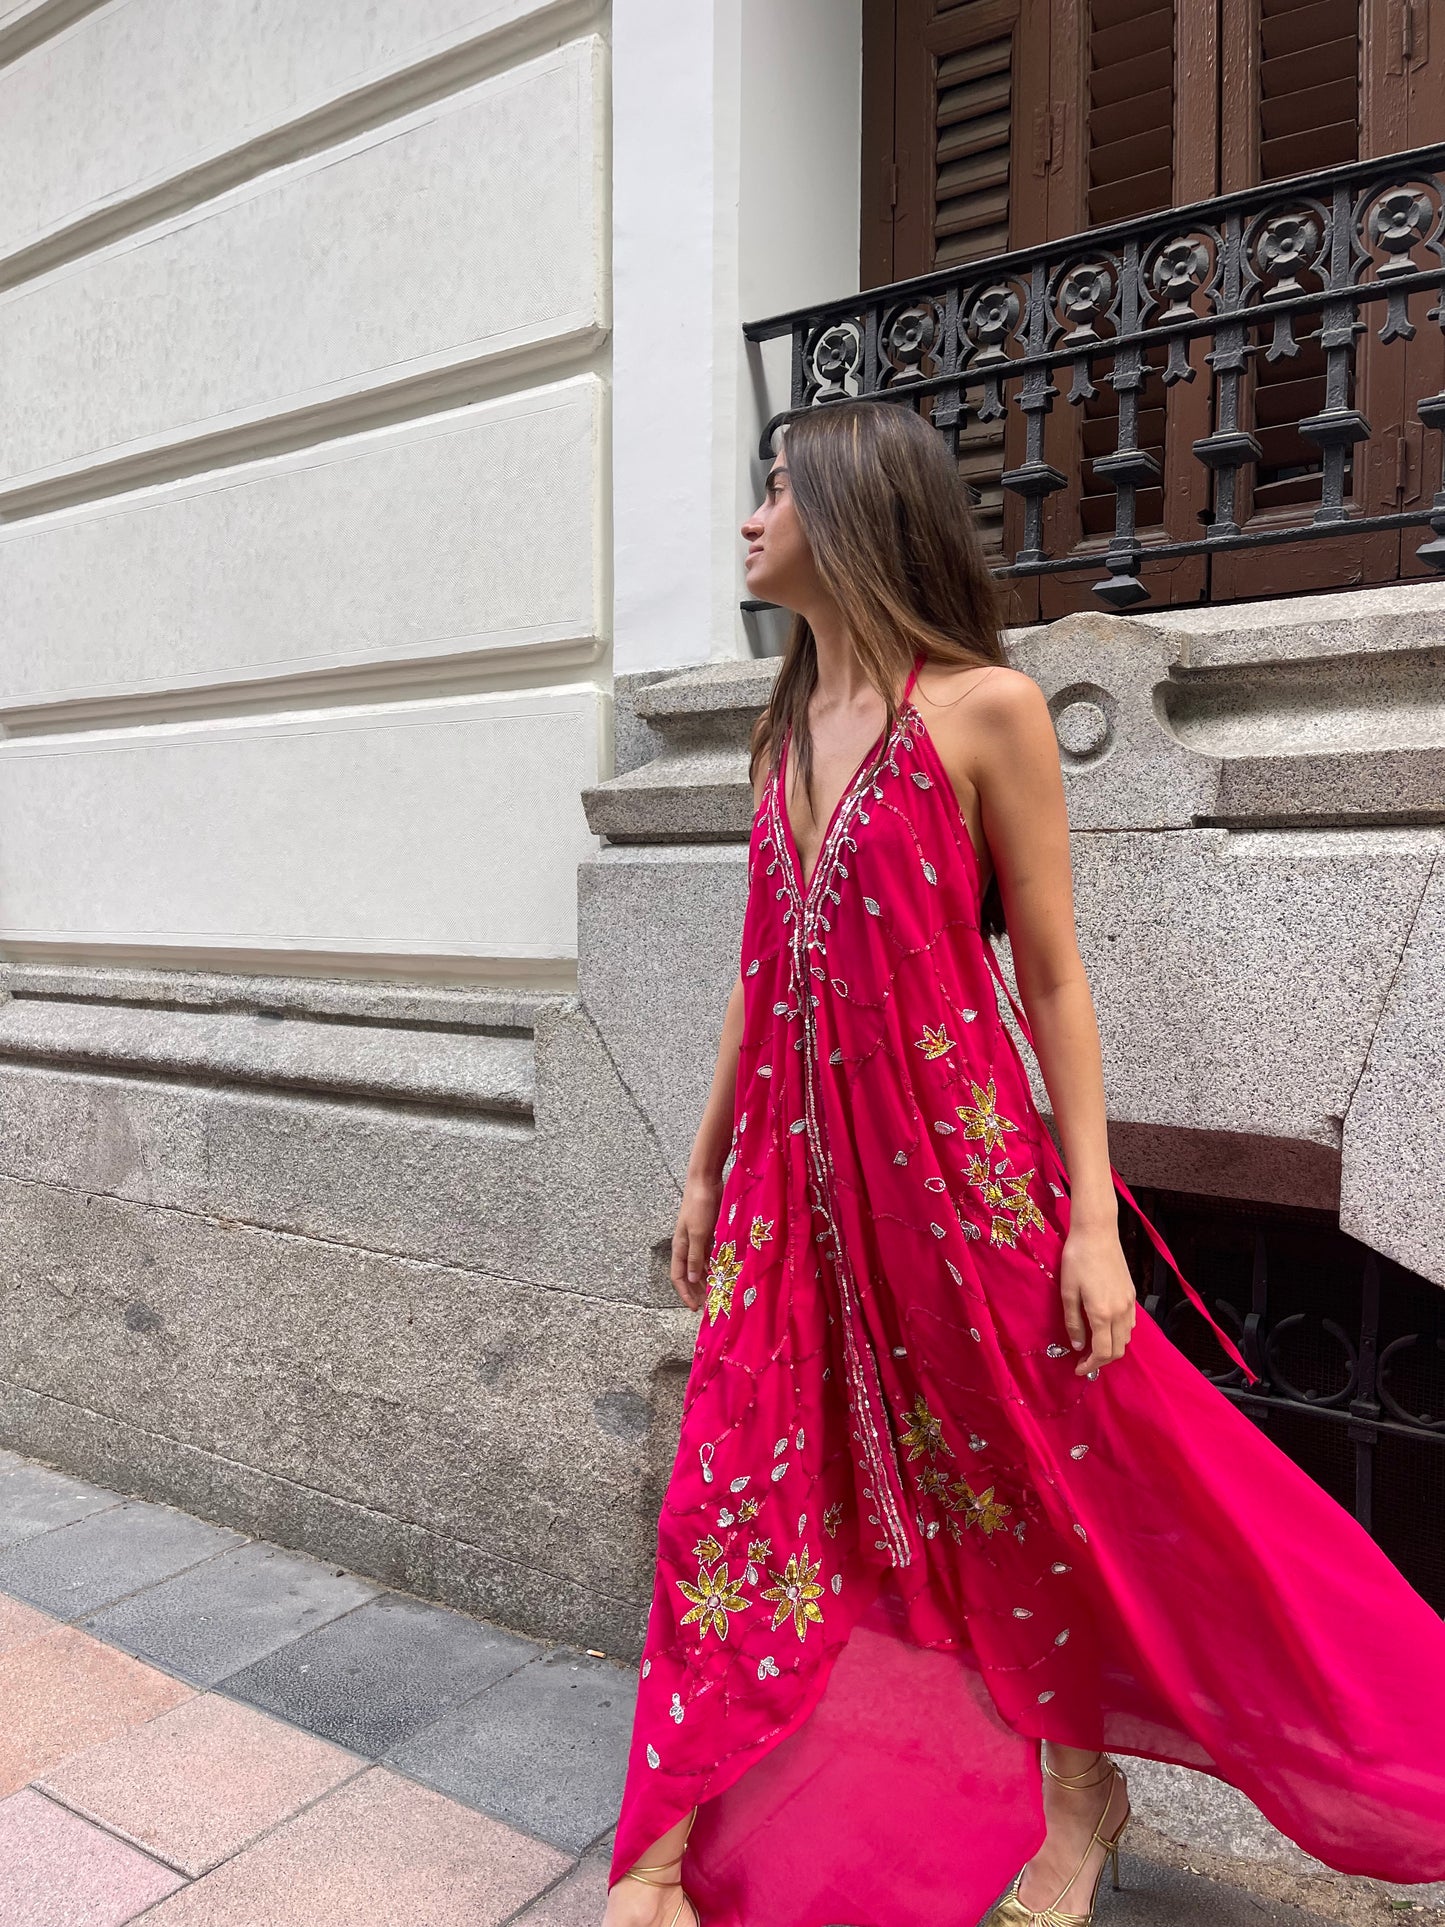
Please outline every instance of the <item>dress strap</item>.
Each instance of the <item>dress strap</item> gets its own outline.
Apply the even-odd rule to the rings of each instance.
[[[1259,1383],[1259,1376],[1250,1367],[1235,1344],[1209,1312],[1200,1294],[1185,1276],[1162,1237],[1139,1205],[1124,1180],[1111,1163],[1110,1172],[1116,1189],[1136,1213],[1150,1241],[1176,1277],[1188,1298],[1214,1332],[1224,1350],[1243,1372],[1250,1383]],[[983,945],[993,976],[1003,988],[1022,1033],[1030,1048],[1037,1054],[1027,1020],[1000,967],[992,941],[985,935]]]
[[[925,658],[923,654],[919,653],[915,657],[900,699],[900,707],[907,702]]]

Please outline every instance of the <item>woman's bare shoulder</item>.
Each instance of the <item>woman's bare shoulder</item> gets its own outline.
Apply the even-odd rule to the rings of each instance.
[[[942,740],[959,742],[986,733],[992,740],[1030,738],[1045,730],[1051,738],[1053,731],[1046,698],[1038,684],[1026,674],[1005,664],[959,667],[932,664],[920,673],[917,686],[919,707],[926,723]]]

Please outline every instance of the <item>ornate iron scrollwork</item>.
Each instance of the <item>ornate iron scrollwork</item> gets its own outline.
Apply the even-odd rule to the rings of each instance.
[[[1445,571],[1445,392],[1418,401],[1418,418],[1441,439],[1441,485],[1429,507],[1367,514],[1351,492],[1364,466],[1351,453],[1373,430],[1353,399],[1357,339],[1370,328],[1383,345],[1414,336],[1408,299],[1423,290],[1436,297],[1428,319],[1445,328],[1445,143],[1162,212],[883,288],[837,303],[747,326],[749,340],[793,335],[792,412],[851,396],[877,395],[915,404],[931,397],[935,424],[955,440],[967,414],[982,422],[1025,418],[1025,457],[1002,475],[1004,489],[1024,502],[1023,537],[1001,575],[1026,576],[1092,567],[1090,557],[1046,546],[1041,503],[1070,480],[1044,457],[1046,425],[1067,372],[1066,404],[1079,410],[1107,385],[1117,399],[1115,447],[1094,457],[1091,473],[1113,491],[1114,524],[1107,548],[1108,575],[1093,586],[1101,600],[1122,608],[1147,597],[1140,573],[1146,562],[1249,546],[1429,524],[1419,557]],[[1239,519],[1239,477],[1262,457],[1249,376],[1254,359],[1292,360],[1306,336],[1323,354],[1324,405],[1292,424],[1318,450],[1319,502],[1311,518],[1258,530]],[[1201,362],[1208,371],[1211,430],[1191,441],[1190,454],[1212,472],[1207,520],[1200,537],[1161,539],[1137,526],[1139,492],[1161,483],[1159,458],[1140,439],[1141,393],[1154,373],[1167,389],[1196,380]],[[1208,343],[1201,359],[1188,352],[1198,338]]]

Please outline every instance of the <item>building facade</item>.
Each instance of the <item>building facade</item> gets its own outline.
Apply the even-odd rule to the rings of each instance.
[[[1047,9],[1030,0],[355,0],[0,0],[0,1018],[0,1440],[21,1450],[518,1626],[625,1655],[638,1645],[693,1327],[666,1278],[679,1185],[737,959],[750,805],[743,745],[775,668],[782,616],[745,603],[738,524],[757,500],[770,423],[838,393],[897,391],[953,440],[1013,596],[1010,654],[1050,695],[1069,787],[1080,931],[1102,1021],[1114,1159],[1266,1369],[1253,1415],[1360,1515],[1423,1590],[1445,1607],[1445,1109],[1445,596],[1428,553],[1440,466],[1440,106],[1441,0],[1090,0]],[[1151,1797],[1178,1837],[1289,1864],[1291,1851],[1241,1807],[1160,1774]]]

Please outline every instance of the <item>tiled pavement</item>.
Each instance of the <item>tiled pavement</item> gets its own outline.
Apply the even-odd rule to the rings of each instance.
[[[636,1686],[631,1668],[562,1649],[549,1649],[327,1565],[161,1507],[127,1499],[0,1451],[0,1924],[13,1927],[351,1927],[597,1927]]]
[[[464,1927],[598,1927],[632,1710],[635,1676],[624,1665],[532,1642],[305,1557],[0,1453],[0,1924],[13,1927]],[[1107,1896],[1100,1918],[1150,1927],[1311,1927],[1300,1913],[1136,1861],[1126,1864],[1126,1892]]]

